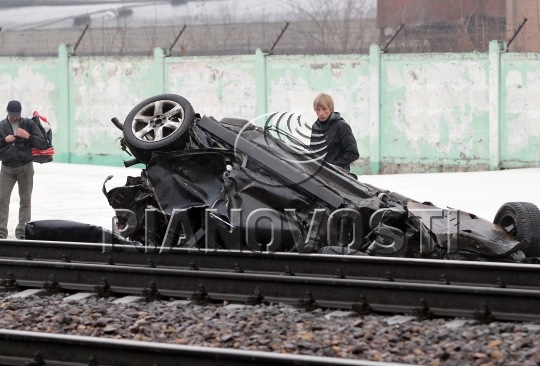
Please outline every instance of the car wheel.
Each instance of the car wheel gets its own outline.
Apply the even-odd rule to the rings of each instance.
[[[536,257],[540,256],[540,209],[535,205],[528,202],[508,202],[501,206],[494,218],[493,222],[502,228],[508,233],[520,241],[525,241],[523,248],[524,254],[528,257]]]
[[[187,141],[189,136],[189,128],[195,118],[195,114],[192,106],[186,99],[178,95],[172,94],[162,94],[146,99],[134,107],[127,116],[125,120],[123,129],[124,141],[133,155],[139,160],[145,163],[149,161],[153,152],[158,151],[171,151],[181,149]]]

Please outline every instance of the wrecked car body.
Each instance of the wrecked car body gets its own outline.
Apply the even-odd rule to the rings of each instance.
[[[125,185],[107,190],[105,181],[103,191],[110,205],[117,213],[119,235],[148,246],[165,248],[175,246],[195,248],[249,250],[259,252],[290,252],[519,262],[531,261],[540,255],[540,212],[535,205],[525,202],[510,202],[501,207],[493,223],[463,211],[437,207],[428,202],[422,202],[358,181],[356,176],[328,163],[305,147],[291,131],[304,128],[299,118],[283,114],[270,115],[267,119],[279,122],[258,127],[246,120],[231,118],[217,119],[197,114],[185,98],[174,94],[165,94],[146,99],[133,108],[123,123],[115,123],[123,132],[122,147],[135,158],[125,166],[137,163],[145,164],[140,176],[129,177]]]

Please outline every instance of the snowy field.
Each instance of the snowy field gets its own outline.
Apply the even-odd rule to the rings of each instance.
[[[540,169],[518,169],[488,172],[446,173],[383,175],[369,175],[359,176],[359,180],[387,190],[394,191],[421,202],[428,201],[439,207],[448,207],[469,212],[491,221],[500,206],[506,202],[515,201],[526,201],[534,203],[540,207]],[[140,175],[140,169],[131,168],[53,163],[47,164],[34,164],[35,170],[32,216],[32,220],[59,219],[70,220],[97,225],[110,229],[114,213],[102,191],[103,183],[108,175],[113,175],[113,179],[105,184],[108,190],[117,186],[124,186],[127,175],[136,176]],[[10,203],[9,236],[13,237],[17,219],[19,201],[16,186]]]

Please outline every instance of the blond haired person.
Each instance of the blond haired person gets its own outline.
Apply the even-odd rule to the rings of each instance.
[[[331,96],[322,92],[314,99],[313,106],[318,118],[313,125],[310,143],[311,149],[319,155],[326,154],[324,160],[345,170],[350,171],[350,165],[359,158],[359,154],[356,140],[349,125],[341,116],[339,112],[334,111],[334,102]]]

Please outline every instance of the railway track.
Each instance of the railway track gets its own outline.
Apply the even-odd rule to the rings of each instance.
[[[424,259],[392,258],[364,256],[324,255],[289,253],[257,253],[246,251],[219,251],[207,252],[195,249],[173,248],[162,250],[153,248],[135,247],[131,245],[67,242],[33,241],[4,241],[0,242],[0,258],[29,258],[54,261],[63,260],[90,263],[114,263],[130,265],[183,268],[197,268],[212,270],[241,270],[254,273],[283,273],[289,271],[297,274],[346,277],[368,279],[380,279],[432,283],[475,285],[491,287],[539,288],[536,276],[540,273],[540,264],[519,264],[495,262],[448,261]]]
[[[158,365],[162,366],[191,365],[205,365],[234,366],[251,365],[256,364],[261,366],[288,365],[323,366],[343,365],[370,366],[397,366],[403,364],[365,361],[312,356],[292,355],[220,348],[188,346],[160,343],[140,341],[117,340],[82,336],[65,335],[9,330],[0,330],[0,341],[2,348],[0,355],[0,365],[92,365],[139,366]]]
[[[270,254],[243,252],[204,252],[182,249],[176,249],[162,252],[129,246],[79,243],[66,243],[27,241],[3,241],[0,247],[0,275],[4,275],[4,283],[16,281],[19,286],[26,288],[41,288],[46,283],[57,283],[59,288],[70,291],[92,291],[107,286],[116,294],[143,295],[150,299],[157,295],[178,298],[225,300],[253,303],[267,302],[282,302],[310,308],[317,306],[344,309],[353,309],[359,312],[412,313],[421,316],[464,316],[487,320],[535,321],[540,319],[540,290],[535,280],[540,270],[538,265],[382,258],[357,256],[332,256],[279,253]]]

